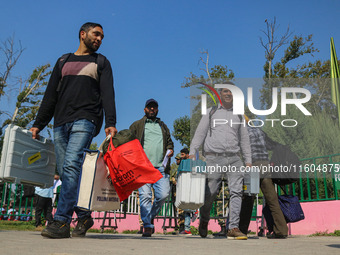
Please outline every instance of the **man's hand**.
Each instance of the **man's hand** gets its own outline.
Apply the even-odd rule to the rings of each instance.
[[[174,152],[173,150],[169,150],[171,151],[168,155],[169,158],[173,156]]]
[[[39,139],[39,135],[40,129],[35,127],[33,127],[28,131],[32,132],[32,138],[35,139]]]
[[[251,167],[253,165],[249,163],[244,164],[247,166],[245,167]]]
[[[116,132],[117,134],[117,129],[114,127],[107,127],[109,128],[105,128],[105,132],[107,137],[110,133],[112,137],[115,136]]]

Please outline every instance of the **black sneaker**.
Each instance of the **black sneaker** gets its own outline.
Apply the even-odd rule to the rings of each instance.
[[[55,220],[50,223],[47,226],[43,231],[42,229],[41,235],[45,237],[52,238],[69,238],[70,236],[70,224],[65,222]]]
[[[153,233],[153,229],[151,228],[146,228],[145,226],[144,231],[142,235],[142,237],[151,237]]]
[[[213,236],[216,237],[226,237],[227,233],[226,227],[224,226],[225,227],[221,227],[221,231],[216,233],[213,233]]]
[[[268,239],[286,239],[287,237],[287,235],[282,235],[276,234],[273,232],[271,233],[266,235]]]
[[[143,226],[141,226],[139,232],[138,230],[137,234],[142,234],[143,232]]]
[[[156,233],[155,232],[155,225],[152,229],[152,234]],[[152,219],[151,222],[152,225],[154,225],[154,219]]]
[[[77,219],[77,224],[75,228],[72,233],[72,237],[85,237],[87,230],[91,228],[94,224],[92,217],[88,217],[88,218],[81,219]]]
[[[207,237],[208,231],[208,222],[207,222],[200,220],[199,227],[199,235],[203,238]]]

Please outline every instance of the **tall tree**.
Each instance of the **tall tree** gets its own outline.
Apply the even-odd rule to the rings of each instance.
[[[15,108],[12,113],[8,110],[4,111],[3,108],[0,113],[9,116],[1,123],[0,130],[0,152],[2,151],[3,137],[3,129],[9,124],[14,124],[24,128],[31,124],[35,118],[47,84],[47,80],[51,72],[49,64],[39,66],[33,70],[31,75],[27,79],[17,78],[17,80],[10,79],[11,74],[20,57],[24,50],[19,41],[19,46],[17,47],[14,42],[14,37],[11,37],[4,42],[0,48],[4,56],[5,61],[3,66],[0,66],[0,97],[8,93],[6,88],[10,87],[12,93],[17,93]],[[51,137],[50,130],[52,125],[48,125],[47,131]]]
[[[22,47],[20,42],[19,40],[19,44],[18,48],[15,44],[15,40],[13,36],[8,38],[8,39],[1,43],[0,48],[0,52],[1,50],[3,57],[2,55],[1,59],[4,59],[3,67],[0,66],[0,99],[5,93],[4,89],[8,86],[8,81],[10,77],[10,75],[13,69],[17,63],[21,55],[25,49],[23,48]],[[0,113],[1,115],[1,110]]]
[[[46,63],[46,65],[38,67],[34,69],[31,75],[19,89],[16,105],[13,114],[6,113],[10,118],[6,119],[2,124],[0,128],[0,152],[2,151],[3,141],[3,129],[9,124],[14,124],[21,127],[25,128],[32,123],[36,116],[44,93],[44,89],[47,84],[47,79],[51,72],[49,70],[50,65]],[[53,125],[49,124],[46,130],[51,138],[51,130]]]
[[[278,39],[276,35],[276,32],[279,26],[276,23],[276,17],[274,17],[273,21],[267,20],[268,19],[265,20],[266,26],[266,30],[260,30],[264,33],[265,39],[261,37],[260,38],[261,45],[264,47],[265,51],[266,64],[264,68],[264,69],[266,73],[266,77],[271,78],[272,72],[272,62],[274,58],[276,53],[279,49],[282,46],[288,43],[289,38],[292,34],[288,25],[286,32]]]
[[[272,87],[278,87],[280,92],[280,88],[287,87],[298,87],[308,89],[311,93],[311,99],[303,105],[311,112],[312,116],[305,116],[298,108],[291,106],[287,106],[287,115],[289,119],[295,119],[299,124],[294,128],[284,127],[277,121],[274,128],[266,123],[264,129],[271,138],[281,143],[289,145],[297,154],[300,158],[307,158],[332,154],[340,152],[339,130],[334,119],[334,115],[335,107],[331,100],[330,83],[330,67],[330,61],[320,61],[322,60],[311,61],[301,64],[294,64],[296,60],[304,56],[314,57],[314,53],[320,51],[314,45],[312,40],[314,36],[310,35],[306,37],[298,36],[294,36],[290,42],[286,36],[289,29],[281,38],[286,38],[282,45],[288,44],[288,45],[279,61],[273,62],[275,55],[272,56],[272,65],[269,65],[267,53],[265,57],[266,61],[264,67],[265,77],[263,86],[261,90],[261,103],[263,107],[268,108],[272,105]],[[277,111],[266,118],[268,119],[282,119],[281,111]],[[287,96],[299,98],[301,95],[295,93]],[[275,29],[268,30],[274,35]],[[276,20],[270,25],[271,28],[274,23],[274,29]],[[264,45],[262,38],[261,44]]]
[[[216,65],[209,69],[209,54],[207,50],[200,53],[206,58],[200,57],[200,62],[204,67],[199,69],[204,72],[199,76],[195,74],[191,73],[189,77],[185,77],[185,81],[182,86],[184,88],[190,87],[198,84],[197,88],[205,87],[199,83],[203,82],[203,83],[211,85],[221,83],[232,80],[235,76],[234,72],[225,65]],[[188,136],[186,133],[185,137],[189,137],[189,144],[191,140],[190,137],[193,137],[196,129],[201,118],[201,105],[200,96],[191,95],[191,104],[193,104],[190,119],[190,135]],[[209,96],[207,102],[207,107],[211,107],[215,104]],[[174,133],[178,132],[177,128],[174,127]]]
[[[174,121],[173,128],[174,126],[174,130],[172,134],[174,138],[180,142],[182,146],[186,146],[188,149],[190,146],[190,118],[186,115],[183,117],[178,118]]]
[[[49,70],[50,64],[45,64],[47,65],[37,67],[32,73],[28,80],[20,86],[15,109],[11,117],[3,122],[2,128],[9,124],[13,124],[17,125],[21,127],[25,127],[32,122],[35,118],[38,111],[41,100],[44,93],[45,87],[47,84],[46,80],[49,76],[51,72]]]
[[[292,35],[292,33],[288,25],[286,32],[278,39],[277,32],[279,25],[276,24],[276,20],[275,16],[273,21],[266,20],[266,31],[261,31],[265,34],[264,38],[260,37],[260,43],[265,49],[265,57],[266,61],[264,66],[265,76],[264,74],[265,81],[260,91],[262,96],[260,98],[262,107],[266,108],[270,107],[272,103],[272,99],[271,95],[273,87],[283,87],[279,80],[272,80],[272,78],[298,78],[298,74],[302,71],[302,66],[297,66],[289,69],[288,67],[291,62],[307,54],[313,56],[313,53],[318,52],[312,41],[312,35],[308,35],[307,37],[298,36],[294,36],[293,40],[289,41]],[[284,50],[284,54],[281,58],[280,61],[274,62],[274,59],[279,49],[286,44],[290,45]],[[287,86],[286,82],[285,86]]]

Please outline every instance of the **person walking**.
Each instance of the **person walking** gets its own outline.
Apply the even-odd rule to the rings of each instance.
[[[82,25],[79,31],[79,46],[76,52],[64,55],[58,59],[54,67],[35,121],[31,130],[33,139],[37,139],[40,131],[54,118],[54,141],[58,172],[61,176],[62,184],[57,209],[53,221],[41,232],[42,236],[50,238],[70,238],[70,223],[74,211],[77,215],[77,225],[72,233],[72,237],[84,237],[86,232],[93,224],[91,212],[76,207],[78,181],[81,169],[84,148],[89,148],[92,140],[101,130],[103,119],[103,110],[105,114],[105,134],[114,136],[117,132],[116,125],[116,113],[112,71],[110,63],[105,56],[95,53],[101,46],[104,34],[101,24],[88,22]]]
[[[271,173],[261,171],[261,166],[269,166],[268,150],[273,150],[277,143],[271,139],[260,128],[256,127],[248,126],[248,130],[250,139],[253,165],[259,167],[260,173],[260,187],[264,197],[266,205],[269,207],[273,218],[273,225],[268,225],[269,233],[267,234],[267,238],[272,239],[285,239],[288,235],[288,229],[287,224],[279,204],[278,197],[274,184],[271,178]],[[247,234],[249,225],[250,224],[252,211],[255,198],[254,196],[245,196],[242,202],[242,206],[240,216],[240,230],[245,234]]]
[[[179,234],[182,235],[192,235],[191,230],[191,221],[192,213],[195,211],[190,210],[186,210],[178,209],[178,214],[179,218],[178,222],[179,228]],[[181,159],[182,160],[190,159],[189,158],[189,152],[188,148],[184,148],[180,151]]]
[[[221,187],[222,178],[227,178],[230,197],[229,208],[230,206],[230,216],[227,237],[230,239],[244,240],[248,238],[239,229],[239,217],[242,201],[244,172],[240,170],[243,165],[241,158],[241,150],[246,166],[251,166],[251,153],[248,133],[243,116],[233,115],[233,96],[230,90],[223,87],[220,91],[220,96],[222,103],[215,107],[207,110],[207,114],[202,117],[192,140],[190,148],[190,158],[195,158],[196,152],[203,143],[205,158],[206,156],[207,169],[214,169],[217,171],[210,171],[207,176],[204,205],[200,209],[200,214],[199,233],[202,238],[206,237],[208,233],[208,223],[210,219],[210,212],[213,203]],[[229,124],[217,125],[213,124],[215,119],[227,120]],[[228,85],[234,85],[232,82]]]
[[[157,117],[158,113],[158,102],[154,99],[150,99],[146,101],[144,110],[145,116],[141,119],[134,122],[130,127],[131,132],[136,135],[137,139],[140,141],[147,156],[153,165],[163,176],[160,180],[153,184],[146,184],[139,188],[140,205],[141,219],[142,219],[144,228],[143,237],[150,237],[154,232],[154,219],[161,209],[170,192],[170,161],[169,159],[164,167],[163,162],[165,157],[171,158],[173,155],[174,147],[168,127]],[[152,188],[154,192],[154,199],[152,203]]]

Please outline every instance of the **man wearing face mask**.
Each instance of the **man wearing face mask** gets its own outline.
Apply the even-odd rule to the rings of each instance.
[[[158,102],[152,98],[146,101],[144,110],[145,114],[143,118],[133,123],[130,127],[131,132],[134,133],[141,143],[147,156],[155,168],[158,169],[163,176],[160,180],[153,184],[146,184],[139,189],[140,204],[141,216],[144,227],[143,237],[151,237],[152,233],[154,233],[154,227],[153,223],[154,219],[159,212],[169,194],[170,188],[170,160],[168,161],[166,166],[161,165],[168,150],[171,150],[167,157],[172,157],[174,148],[169,129],[157,116],[158,112]],[[154,200],[152,204],[152,188],[154,192]]]
[[[99,24],[89,22],[82,25],[79,31],[79,46],[76,52],[63,55],[58,60],[53,70],[36,119],[31,130],[33,139],[38,139],[39,132],[54,118],[54,141],[58,172],[62,180],[62,184],[57,209],[52,222],[41,232],[42,236],[52,238],[70,238],[70,224],[74,211],[77,215],[77,225],[72,233],[72,237],[84,237],[87,231],[94,224],[90,211],[81,209],[76,206],[78,183],[82,163],[84,148],[89,148],[92,140],[100,131],[103,120],[103,112],[105,112],[105,133],[114,136],[117,132],[116,127],[116,114],[112,71],[110,63],[103,55],[96,53],[100,46],[104,37],[103,27]]]

